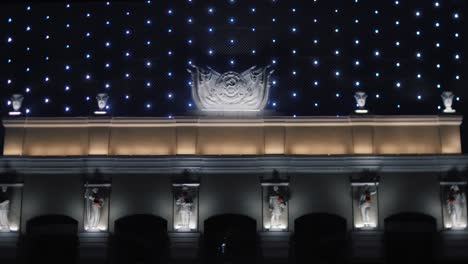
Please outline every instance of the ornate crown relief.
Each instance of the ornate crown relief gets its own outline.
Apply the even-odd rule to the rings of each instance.
[[[269,66],[258,68],[255,66],[241,73],[230,71],[221,74],[210,68],[206,69],[192,65],[193,69],[188,69],[192,76],[192,97],[199,110],[210,111],[259,111],[264,109],[268,100],[270,84],[270,77],[273,72]]]

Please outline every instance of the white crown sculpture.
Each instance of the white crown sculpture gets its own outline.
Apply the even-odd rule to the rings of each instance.
[[[270,85],[270,77],[273,72],[269,66],[258,68],[254,66],[247,70],[241,73],[230,71],[221,74],[210,68],[206,69],[192,65],[193,69],[188,69],[192,76],[192,93],[193,99],[198,109],[205,111],[260,111],[264,109],[268,100]]]

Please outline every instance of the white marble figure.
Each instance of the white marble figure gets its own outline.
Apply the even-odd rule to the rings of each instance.
[[[189,195],[188,191],[188,187],[183,187],[180,195],[176,200],[176,205],[179,206],[179,210],[178,210],[180,218],[179,228],[183,230],[189,230],[190,228],[190,221],[192,213],[193,205],[193,198]]]
[[[365,108],[366,101],[367,97],[367,95],[365,92],[359,91],[355,93],[354,97],[356,101],[356,104],[358,108],[355,112],[358,113],[367,113],[367,111]]]
[[[23,95],[19,94],[13,94],[11,98],[12,106],[13,110],[15,111],[19,111],[21,109],[22,103],[24,98]]]
[[[97,103],[98,103],[98,107],[100,111],[105,111],[109,97],[110,96],[106,93],[98,93],[96,97]]]
[[[370,218],[370,212],[372,208],[372,196],[376,194],[377,193],[376,189],[375,191],[370,191],[368,186],[363,191],[360,196],[359,202],[359,206],[363,227],[371,227],[373,223],[371,219]]]
[[[188,69],[192,76],[192,94],[194,102],[199,110],[208,111],[260,111],[264,109],[268,101],[270,85],[270,77],[273,72],[269,66],[260,68],[253,67],[241,73],[230,71],[221,74],[210,68],[206,69],[192,65],[193,69]]]
[[[446,91],[441,94],[441,95],[445,109],[442,111],[445,113],[455,113],[455,109],[452,108],[453,101],[454,95],[453,93],[449,91]]]
[[[464,210],[466,203],[466,199],[465,194],[461,191],[457,185],[452,185],[449,190],[447,200],[447,211],[450,217],[452,224],[452,228],[456,228],[465,227],[466,223],[462,223],[463,210]]]
[[[10,231],[10,227],[8,217],[10,206],[10,201],[7,194],[7,186],[1,186],[2,190],[0,201],[0,232],[6,232]]]
[[[280,217],[282,216],[283,212],[283,211],[286,207],[286,201],[284,201],[284,198],[280,195],[278,186],[273,186],[273,192],[269,197],[269,210],[271,214],[270,227],[271,228],[281,228]]]
[[[104,198],[100,197],[98,193],[100,189],[96,188],[87,188],[85,195],[86,203],[86,218],[85,229],[90,230],[98,230],[99,228],[99,224],[101,217],[101,208],[103,207],[104,203]]]

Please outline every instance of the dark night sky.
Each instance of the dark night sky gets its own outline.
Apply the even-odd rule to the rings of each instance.
[[[110,93],[110,113],[114,116],[181,116],[194,109],[190,91],[190,76],[185,70],[191,63],[201,66],[210,66],[220,72],[229,70],[242,71],[254,65],[273,64],[275,70],[268,109],[287,116],[350,115],[355,107],[353,92],[360,90],[368,92],[368,107],[372,114],[441,114],[442,101],[439,95],[444,91],[453,91],[456,96],[454,107],[459,114],[466,115],[468,111],[466,103],[468,86],[466,24],[468,3],[464,0],[379,0],[304,0],[300,1],[286,0],[191,0],[163,1],[155,0],[124,2],[69,2],[39,3],[11,2],[0,7],[0,114],[6,117],[10,108],[8,101],[12,93],[22,93],[25,97],[23,106],[28,116],[91,116],[96,107],[95,96],[98,92]],[[464,151],[468,152],[468,127],[463,129],[465,141]]]

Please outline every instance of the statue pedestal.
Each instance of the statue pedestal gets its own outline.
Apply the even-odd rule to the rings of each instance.
[[[289,255],[290,240],[291,232],[260,232],[259,234],[261,253],[264,259],[269,261],[276,262],[276,261],[281,262],[288,259]]]
[[[9,112],[9,115],[12,116],[17,116],[21,115],[21,112],[17,111],[13,111]]]
[[[378,263],[382,261],[384,257],[384,242],[383,240],[384,236],[383,231],[351,231],[351,261],[362,263],[360,262]]]
[[[19,233],[15,232],[3,232],[5,233],[0,233],[0,263],[16,263],[17,254],[19,237]]]
[[[195,261],[199,257],[200,239],[201,236],[199,232],[169,232],[168,234],[170,242],[170,252],[171,258],[175,261]]]
[[[105,232],[87,232],[79,234],[79,256],[80,260],[84,263],[92,262],[93,263],[106,263],[108,256],[109,233]]]
[[[453,261],[464,260],[468,259],[468,231],[454,230],[448,230],[446,231],[442,231],[440,234],[441,241],[443,246],[442,251],[441,258],[447,261]]]

